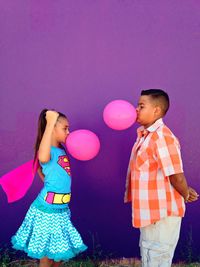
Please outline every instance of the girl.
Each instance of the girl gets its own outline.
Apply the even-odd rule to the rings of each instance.
[[[39,160],[40,167],[38,173],[44,182],[44,186],[38,196],[30,207],[22,224],[16,234],[12,238],[13,248],[25,251],[30,257],[40,259],[39,267],[56,267],[60,266],[62,260],[67,260],[75,256],[87,248],[83,243],[81,237],[70,221],[70,210],[68,206],[71,194],[71,178],[69,161],[65,151],[61,145],[65,142],[69,132],[69,124],[65,115],[51,110],[44,109],[40,115],[38,125],[38,133],[35,146],[35,161]]]

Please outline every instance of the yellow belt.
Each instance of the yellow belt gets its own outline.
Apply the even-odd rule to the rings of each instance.
[[[70,202],[71,194],[72,193],[61,193],[47,192],[46,196],[45,197],[45,201],[50,204],[65,204]]]

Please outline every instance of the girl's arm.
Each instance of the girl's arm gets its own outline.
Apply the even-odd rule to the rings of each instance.
[[[52,135],[57,119],[59,115],[58,113],[54,111],[48,110],[46,113],[46,121],[47,121],[45,130],[39,147],[38,154],[38,158],[41,163],[45,163],[49,161],[50,159],[50,152],[52,139]]]
[[[42,181],[44,181],[44,174],[42,173],[42,169],[43,168],[39,167],[37,173],[38,171],[38,174]]]

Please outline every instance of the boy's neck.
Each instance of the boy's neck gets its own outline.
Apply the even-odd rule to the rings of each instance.
[[[141,127],[142,126],[146,129],[152,126],[157,120],[162,119],[162,117],[160,117],[156,119],[152,122],[146,125],[142,125],[141,123]]]

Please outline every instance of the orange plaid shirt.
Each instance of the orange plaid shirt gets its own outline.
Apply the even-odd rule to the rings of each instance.
[[[146,226],[168,216],[178,216],[183,217],[185,212],[185,206],[183,197],[180,195],[170,183],[169,176],[178,173],[183,173],[183,169],[179,143],[177,139],[170,130],[163,122],[161,118],[145,130],[143,126],[137,129],[138,137],[133,147],[130,159],[126,181],[125,202],[132,201],[132,220],[133,226],[138,228]]]

